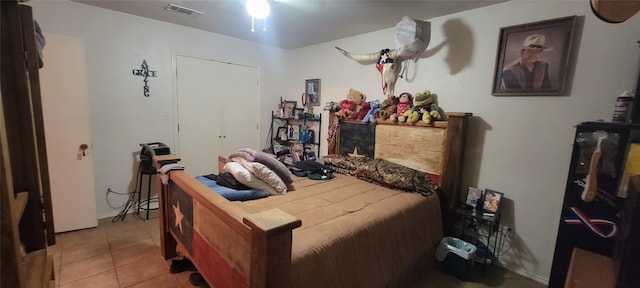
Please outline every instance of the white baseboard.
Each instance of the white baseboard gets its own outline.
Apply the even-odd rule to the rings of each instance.
[[[503,268],[519,275],[535,281],[542,284],[546,286],[548,286],[549,280],[548,278],[545,278],[538,275],[532,274],[524,270],[520,269],[516,269],[512,267],[506,266],[498,261],[496,261],[495,265],[498,265]]]
[[[120,211],[116,210],[106,213],[100,214],[96,217],[100,220],[101,219],[107,218],[111,218],[114,217],[119,214]]]

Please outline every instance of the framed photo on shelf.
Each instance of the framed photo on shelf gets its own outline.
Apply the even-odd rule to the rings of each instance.
[[[494,215],[498,215],[500,211],[501,205],[502,200],[504,195],[503,193],[488,189],[486,189],[484,195],[482,202],[483,204],[483,210],[484,212],[493,213]]]
[[[283,118],[292,118],[295,116],[295,112],[297,104],[297,101],[284,101],[284,109]]]
[[[577,19],[576,15],[562,18],[553,19],[501,28],[499,38],[492,90],[492,95],[497,96],[559,96],[565,94],[565,85],[570,63],[575,28]]]
[[[294,119],[299,120],[303,120],[304,118],[304,109],[302,108],[296,108],[294,114]]]
[[[288,150],[288,147],[284,145],[276,144],[273,145],[273,150],[274,154],[278,155],[280,151]]]
[[[276,137],[275,135],[275,140],[278,141],[288,141],[288,128],[286,127],[278,127]]]
[[[288,140],[293,141],[295,141],[299,140],[300,132],[300,126],[298,125],[288,125]]]
[[[320,79],[309,79],[305,80],[305,93],[308,98],[307,99],[308,102],[307,105],[312,106],[320,106],[321,99],[320,96]]]
[[[466,202],[466,205],[476,208],[482,197],[482,190],[478,188],[473,187],[469,187],[468,190]]]

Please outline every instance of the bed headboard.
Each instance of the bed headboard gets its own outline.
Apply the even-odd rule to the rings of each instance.
[[[373,125],[371,124],[364,124],[359,121],[340,120],[336,133],[335,141],[329,143],[328,154],[345,154],[361,144],[363,148],[357,148],[367,154],[373,144],[373,158],[381,158],[411,168],[431,174],[436,176],[439,185],[447,197],[448,208],[454,208],[458,205],[461,189],[461,180],[468,120],[472,113],[452,112],[446,114],[446,121],[437,121],[430,125],[419,121],[414,125],[406,123],[394,123],[390,121],[379,121],[375,126],[364,129],[356,129],[358,133],[349,132],[341,134],[341,124],[349,129],[354,125]],[[337,119],[332,113],[330,120],[332,125]],[[362,131],[373,131],[373,135],[368,136]]]

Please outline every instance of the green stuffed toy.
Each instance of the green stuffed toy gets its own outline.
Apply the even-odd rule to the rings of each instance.
[[[414,101],[415,105],[409,110],[402,115],[407,117],[407,122],[414,123],[421,120],[427,124],[430,124],[432,120],[437,120],[441,119],[438,105],[434,101],[435,96],[431,94],[429,90],[425,90],[424,92],[421,92],[414,95]]]

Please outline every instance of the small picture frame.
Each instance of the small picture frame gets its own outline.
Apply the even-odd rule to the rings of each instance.
[[[283,118],[293,118],[295,115],[296,108],[297,104],[297,101],[284,101],[284,107]]]
[[[300,132],[300,126],[298,125],[288,125],[288,140],[293,141],[295,141],[299,140]]]
[[[569,73],[571,54],[573,50],[574,27],[576,26],[577,16],[572,16],[561,18],[553,19],[501,28],[497,52],[492,91],[492,95],[497,96],[559,96],[564,95],[567,75]]]
[[[488,189],[486,189],[482,201],[483,205],[482,207],[484,212],[493,213],[494,215],[498,215],[500,211],[502,199],[503,199],[504,193],[503,193]]]
[[[482,197],[482,190],[478,188],[474,187],[470,187],[469,186],[467,195],[466,204],[467,205],[471,207],[477,207]]]
[[[308,103],[306,104],[309,106],[319,106],[321,105],[320,88],[320,79],[309,79],[305,80],[305,93],[308,98],[307,99]]]
[[[278,127],[277,132],[275,139],[277,141],[288,141],[288,128],[283,126],[284,127]]]
[[[294,114],[294,119],[299,120],[303,120],[304,118],[305,113],[303,108],[296,108]]]

